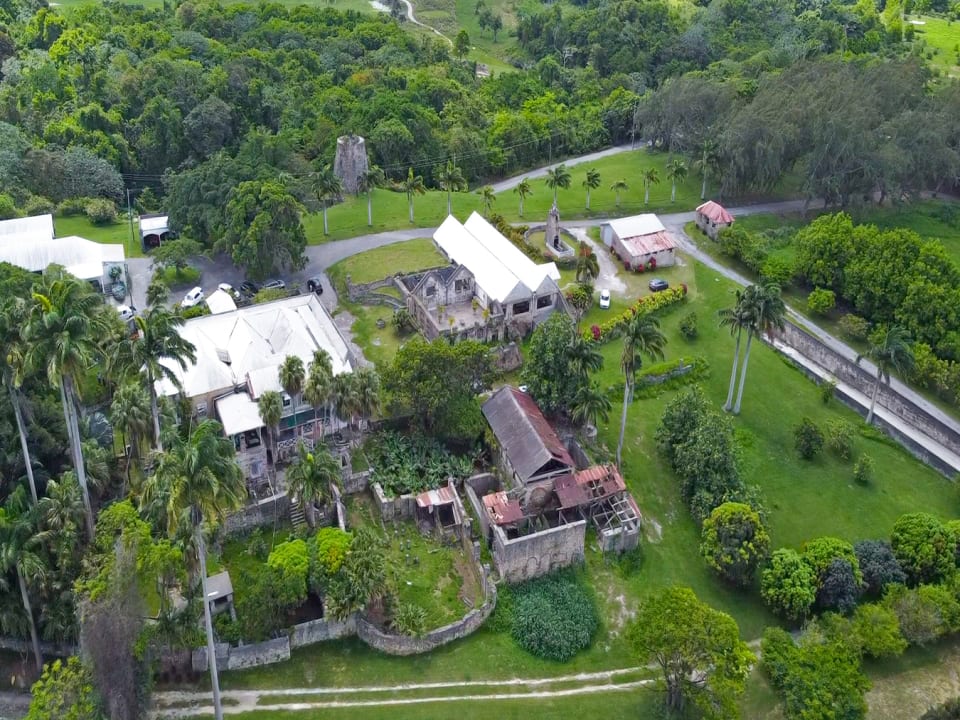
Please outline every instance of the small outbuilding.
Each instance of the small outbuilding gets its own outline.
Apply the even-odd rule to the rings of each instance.
[[[674,265],[677,243],[656,215],[648,213],[635,216],[613,220],[601,225],[601,236],[603,241],[619,258],[627,269],[636,270],[652,269]]]
[[[139,224],[142,246],[145,249],[159,247],[163,241],[170,239],[170,231],[168,215],[164,214],[144,214],[139,216]]]
[[[232,620],[236,620],[234,604],[232,583],[228,572],[224,571],[213,576],[208,576],[206,582],[206,600],[209,604],[211,613],[214,615],[225,610],[229,610]]]
[[[715,241],[718,235],[719,231],[733,224],[734,218],[724,207],[713,201],[707,201],[696,208],[696,223],[697,227]]]

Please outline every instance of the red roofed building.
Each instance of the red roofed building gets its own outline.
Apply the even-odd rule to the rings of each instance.
[[[605,244],[611,248],[628,268],[635,270],[672,266],[675,262],[675,250],[678,244],[665,228],[656,215],[650,213],[608,221],[601,226],[601,236]]]
[[[720,230],[733,224],[734,218],[728,211],[719,204],[713,201],[707,201],[696,208],[696,223],[698,228],[708,235],[711,239],[716,240]]]

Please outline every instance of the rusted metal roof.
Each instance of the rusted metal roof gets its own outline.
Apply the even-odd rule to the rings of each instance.
[[[724,208],[719,204],[713,201],[707,201],[696,208],[696,212],[706,217],[714,223],[729,224],[734,221],[734,217]]]
[[[528,395],[515,388],[507,386],[500,389],[482,405],[482,411],[511,464],[524,483],[552,461],[567,466],[572,470],[575,464],[566,448],[533,399]]]
[[[586,505],[592,502],[616,495],[626,490],[625,482],[617,469],[614,465],[595,465],[571,475],[560,477],[555,481],[554,490],[560,504],[564,509]]]
[[[482,499],[487,514],[496,525],[504,525],[518,522],[523,519],[523,513],[519,500],[510,500],[506,493],[502,491],[485,495]]]
[[[449,485],[433,490],[429,490],[419,494],[416,497],[417,505],[422,508],[428,508],[434,506],[450,504],[454,503],[454,491]]]
[[[645,255],[651,255],[663,251],[671,250],[676,248],[678,244],[666,230],[652,234],[635,236],[620,239],[623,244],[633,257]]]

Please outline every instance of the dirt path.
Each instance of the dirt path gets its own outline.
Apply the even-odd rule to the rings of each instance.
[[[585,242],[590,246],[597,258],[600,273],[594,284],[598,289],[606,289],[619,294],[627,292],[627,286],[620,278],[616,268],[608,252],[589,237],[586,230],[581,228],[573,228],[569,230],[577,240]]]

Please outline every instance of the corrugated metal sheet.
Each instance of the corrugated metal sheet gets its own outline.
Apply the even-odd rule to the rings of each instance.
[[[448,486],[444,486],[434,490],[429,490],[419,494],[416,498],[417,505],[422,508],[428,508],[434,506],[450,504],[454,503],[454,491]]]
[[[632,256],[635,257],[654,254],[658,252],[674,249],[677,247],[677,243],[671,235],[665,231],[647,235],[637,236],[621,238],[623,245],[630,251]]]
[[[724,208],[719,204],[713,201],[707,201],[696,208],[696,212],[705,216],[713,222],[717,223],[728,224],[734,222],[734,217]]]
[[[566,448],[531,397],[510,386],[500,389],[482,405],[482,411],[511,464],[523,482],[526,482],[552,460],[573,468],[575,464]]]
[[[493,522],[498,525],[512,524],[520,521],[523,517],[522,509],[518,500],[510,500],[505,492],[497,492],[484,496],[482,499],[486,512]]]
[[[611,220],[607,223],[617,236],[622,240],[632,237],[657,233],[662,232],[665,228],[662,223],[656,215],[651,213],[644,214]]]

